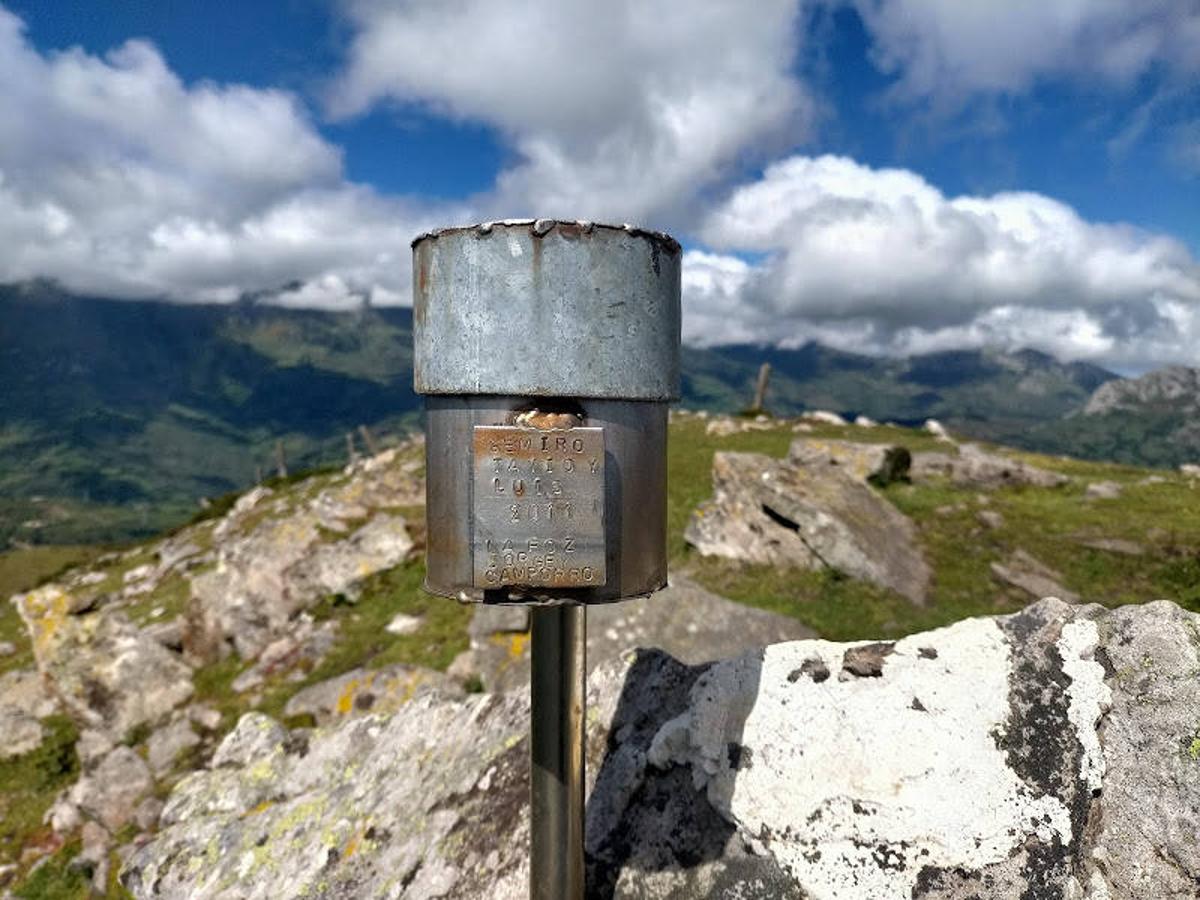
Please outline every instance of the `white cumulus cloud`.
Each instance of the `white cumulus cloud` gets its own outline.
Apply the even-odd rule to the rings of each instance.
[[[751,7],[722,0],[697,0],[683,7],[665,0],[566,0],[562,2],[463,0],[429,3],[358,0],[345,5],[356,30],[346,70],[331,88],[329,102],[335,115],[351,116],[378,102],[418,105],[445,116],[487,123],[497,128],[517,154],[515,163],[500,174],[496,189],[486,200],[490,214],[555,216],[669,225],[678,220],[700,190],[717,180],[746,154],[765,159],[777,140],[793,143],[806,132],[812,104],[802,84],[791,74],[800,34],[797,0],[762,0]]]
[[[959,98],[977,92],[1016,94],[1027,90],[1040,78],[1071,78],[1105,87],[1126,87],[1158,65],[1167,70],[1168,77],[1188,77],[1200,72],[1200,7],[1192,0],[1024,0],[1012,3],[977,0],[848,0],[857,10],[873,40],[872,58],[880,69],[898,77],[897,93],[910,99]]]
[[[685,285],[689,319],[707,324],[691,338],[707,344],[747,339],[788,345],[815,338],[844,348],[883,353],[922,352],[956,346],[1034,346],[1068,358],[1088,358],[1127,368],[1142,368],[1171,362],[1200,363],[1200,266],[1179,241],[1124,226],[1088,222],[1063,203],[1032,192],[948,198],[912,171],[870,168],[843,157],[795,157],[770,165],[760,181],[739,187],[708,215],[700,232],[713,252],[696,257],[708,274]],[[721,323],[731,317],[738,322],[731,333]],[[745,263],[737,254],[753,254],[754,264]]]
[[[0,283],[47,276],[78,292],[137,297],[165,296],[185,300],[231,300],[240,294],[311,280],[347,288],[340,298],[331,289],[319,294],[325,306],[359,302],[362,295],[407,293],[410,239],[430,217],[415,204],[382,198],[370,189],[345,182],[339,150],[321,137],[296,98],[284,92],[236,85],[183,84],[151,44],[131,40],[101,58],[78,49],[44,55],[28,44],[21,20],[0,7],[0,207]]]

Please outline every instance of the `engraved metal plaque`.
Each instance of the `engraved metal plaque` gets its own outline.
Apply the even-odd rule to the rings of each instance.
[[[508,426],[474,426],[473,433],[474,452],[473,525],[474,586],[481,588],[526,587],[565,588],[602,586],[606,583],[604,509],[605,485],[604,429],[591,427],[545,430]]]

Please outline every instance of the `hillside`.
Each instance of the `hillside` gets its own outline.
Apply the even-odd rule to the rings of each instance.
[[[1023,435],[1012,435],[1013,442],[1027,447],[1128,463],[1169,467],[1200,462],[1200,369],[1175,366],[1152,372],[1138,378],[1111,380],[1099,387],[1082,409],[1057,422],[1036,424]]]
[[[98,871],[115,897],[119,847],[149,839],[166,796],[183,776],[205,763],[242,714],[254,709],[299,727],[340,721],[348,715],[396,708],[431,690],[458,696],[490,685],[528,651],[522,624],[472,626],[468,608],[422,594],[423,491],[420,443],[409,443],[351,467],[248,492],[227,510],[159,538],[57,573],[38,547],[0,556],[7,589],[26,590],[51,577],[18,604],[0,605],[0,704],[25,704],[0,719],[32,748],[0,760],[0,877],[18,879],[20,897],[82,897]],[[1045,586],[1109,606],[1167,598],[1200,611],[1200,484],[1181,474],[988,450],[1015,479],[963,482],[926,467],[871,492],[911,520],[916,546],[933,573],[923,605],[843,572],[743,563],[697,553],[683,538],[693,511],[711,495],[714,453],[740,452],[780,459],[798,437],[818,447],[845,440],[852,447],[903,446],[921,460],[979,452],[909,428],[833,426],[810,420],[763,422],[676,414],[670,431],[668,520],[672,578],[800,624],[827,640],[892,639],[973,616],[1019,611]],[[737,651],[739,637],[725,627],[705,650],[718,656]],[[84,774],[104,772],[128,792],[115,796]],[[694,593],[677,608],[701,609]],[[759,630],[755,639],[769,644],[772,632]],[[793,633],[775,624],[775,641]],[[636,638],[657,644],[662,634]]]
[[[105,300],[66,295],[43,283],[0,289],[0,544],[116,542],[149,535],[191,518],[201,500],[244,489],[275,470],[275,445],[281,439],[291,471],[346,462],[346,433],[366,424],[378,440],[393,439],[419,424],[419,401],[411,387],[411,310],[369,308],[342,314],[255,305],[203,306]],[[820,408],[907,424],[933,417],[978,437],[1015,441],[1047,425],[1045,446],[1060,446],[1049,424],[1082,407],[1096,387],[1115,376],[1094,366],[1061,363],[1036,352],[961,351],[899,360],[875,359],[810,344],[794,349],[745,346],[683,349],[683,407],[731,413],[748,404],[760,363],[774,366],[767,406],[779,416]],[[356,434],[357,452],[367,451]]]
[[[198,508],[198,500],[253,485],[257,474],[275,473],[275,442],[282,439],[288,464],[293,470],[346,461],[345,433],[365,423],[380,433],[405,431],[416,422],[417,399],[411,387],[411,315],[409,310],[366,311],[342,316],[258,308],[252,305],[196,306],[120,302],[10,291],[0,298],[0,488],[0,545],[14,539],[59,543],[128,539],[186,521]]]

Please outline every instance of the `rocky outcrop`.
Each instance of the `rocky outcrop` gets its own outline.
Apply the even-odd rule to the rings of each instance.
[[[788,452],[788,460],[798,465],[821,469],[832,466],[856,480],[882,487],[893,482],[907,480],[912,458],[910,452],[903,446],[887,444],[871,444],[829,439],[808,438],[793,441]]]
[[[186,645],[200,659],[211,655],[214,649],[230,642],[244,660],[254,658],[286,630],[291,620],[329,593],[353,594],[355,585],[367,575],[402,563],[414,547],[403,519],[380,512],[343,539],[325,542],[322,531],[334,517],[316,503],[312,509],[269,517],[242,538],[228,537],[219,548],[216,568],[193,579]]]
[[[913,455],[909,473],[914,482],[946,477],[955,486],[988,489],[1010,486],[1023,485],[1049,488],[1062,486],[1070,482],[1070,478],[997,453],[992,453],[972,444],[961,444],[957,454],[934,452],[919,452]]]
[[[72,594],[53,584],[13,598],[30,634],[38,667],[67,711],[82,725],[104,732],[119,740],[137,726],[158,722],[193,694],[191,670],[174,654],[136,627],[120,609],[73,612],[79,594]]]
[[[68,800],[86,816],[102,825],[109,833],[113,833],[132,820],[140,801],[150,793],[154,785],[150,769],[145,761],[130,747],[118,746],[100,760],[93,771],[87,772],[72,787],[68,793]]]
[[[794,618],[739,604],[706,590],[683,574],[672,574],[670,587],[651,596],[617,603],[591,606],[587,611],[587,660],[592,669],[616,661],[623,653],[638,648],[658,648],[689,666],[706,663],[779,641],[812,637],[815,633]],[[462,677],[476,676],[487,691],[528,690],[530,611],[525,607],[478,606],[470,627],[470,648],[452,669]]]
[[[1200,368],[1191,368],[1180,366],[1171,366],[1147,374],[1137,378],[1113,380],[1101,385],[1090,397],[1083,411],[1085,415],[1100,415],[1117,410],[1142,411],[1157,408],[1164,408],[1184,414],[1194,414],[1200,411]]]
[[[415,666],[394,665],[376,670],[358,668],[339,676],[303,689],[289,700],[284,710],[286,716],[311,715],[316,724],[322,725],[352,716],[394,712],[414,699],[427,693],[438,693],[447,697],[462,697],[463,689],[456,680],[440,672]]]
[[[183,642],[190,658],[198,662],[211,661],[232,646],[243,659],[253,659],[290,630],[296,617],[327,595],[342,595],[353,602],[364,578],[403,563],[416,548],[406,522],[396,509],[424,503],[424,485],[417,458],[404,457],[396,447],[355,463],[327,483],[296,495],[276,496],[267,488],[257,488],[242,496],[213,532],[218,544],[213,568],[194,577]]]
[[[802,641],[774,645],[716,663],[689,667],[656,650],[627,656],[593,673],[589,686],[587,847],[590,898],[837,898],[841,900],[1007,900],[1012,897],[1159,900],[1194,899],[1200,878],[1200,729],[1194,700],[1200,687],[1200,617],[1166,602],[1108,610],[1047,600],[1011,617],[970,620],[898,641],[854,644]],[[364,716],[319,731],[287,731],[259,714],[247,715],[222,745],[209,769],[184,780],[167,800],[161,833],[131,855],[121,878],[137,898],[374,897],[525,898],[528,890],[527,700],[520,692],[452,699],[431,692],[390,716]]]
[[[31,670],[12,670],[0,676],[0,760],[20,755],[38,747],[44,736],[44,729],[39,721],[57,711],[57,703],[47,690],[39,673]]]
[[[1038,560],[1026,551],[1018,549],[1011,553],[1007,559],[1002,562],[992,562],[990,568],[993,576],[1002,582],[1018,589],[1031,598],[1046,597],[1055,597],[1068,602],[1078,602],[1080,597],[1062,585],[1062,575]]]
[[[716,453],[713,462],[714,498],[697,508],[687,526],[684,538],[704,555],[714,555],[757,563],[814,569],[825,567],[894,590],[916,604],[924,603],[931,573],[919,550],[914,524],[872,489],[834,466],[812,467],[747,453]]]

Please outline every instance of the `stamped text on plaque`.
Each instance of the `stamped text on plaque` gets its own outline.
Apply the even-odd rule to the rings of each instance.
[[[542,430],[510,426],[474,426],[473,544],[474,586],[486,589],[508,587],[599,587],[606,583],[604,513],[605,479],[603,429],[594,427]]]

